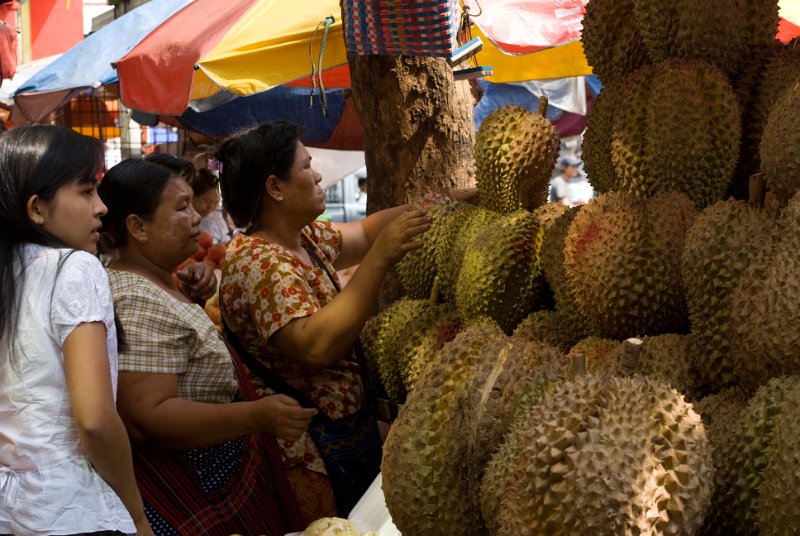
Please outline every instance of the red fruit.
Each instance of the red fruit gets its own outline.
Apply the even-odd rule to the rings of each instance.
[[[214,262],[218,262],[225,258],[226,252],[226,246],[223,244],[214,244],[208,248],[206,259]]]
[[[209,233],[205,231],[201,231],[199,238],[199,246],[206,249],[212,246],[213,242],[213,236]]]
[[[203,247],[200,247],[196,253],[191,256],[194,260],[200,261],[204,259],[207,253],[207,249]]]

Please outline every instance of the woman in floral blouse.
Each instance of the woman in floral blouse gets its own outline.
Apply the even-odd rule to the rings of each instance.
[[[227,138],[213,155],[219,167],[224,206],[237,226],[246,229],[229,244],[220,288],[223,319],[245,350],[263,366],[302,394],[333,421],[347,417],[363,408],[365,396],[353,345],[370,313],[388,269],[408,252],[422,246],[418,236],[430,227],[430,219],[423,210],[410,210],[405,205],[378,212],[358,222],[337,224],[315,221],[325,209],[325,196],[320,184],[322,176],[313,169],[309,152],[299,140],[302,127],[281,121],[267,123]],[[298,441],[281,441],[284,458],[303,513],[309,520],[337,514],[337,506],[319,449],[306,433]],[[345,288],[337,293],[335,271],[361,264]],[[269,382],[255,374],[254,385],[264,395],[274,392]],[[353,504],[338,505],[338,515],[346,514]],[[374,477],[380,469],[376,466],[363,469]]]

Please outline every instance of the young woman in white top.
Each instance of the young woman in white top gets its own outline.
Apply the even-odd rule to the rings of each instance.
[[[134,478],[129,441],[115,406],[117,371],[117,336],[107,274],[95,255],[101,219],[107,209],[97,195],[98,176],[103,164],[103,145],[98,141],[59,127],[38,125],[14,129],[0,136],[0,348],[0,534],[31,535],[120,534],[152,535]]]

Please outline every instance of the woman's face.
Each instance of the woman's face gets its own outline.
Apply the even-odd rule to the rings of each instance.
[[[97,190],[97,181],[87,182],[81,182],[74,180],[58,189],[55,196],[49,201],[39,200],[44,228],[64,242],[68,247],[79,249],[92,253],[96,253],[102,216],[106,214],[107,208],[98,195]]]
[[[311,216],[312,220],[324,212],[325,208],[325,192],[320,186],[322,176],[311,167],[311,155],[302,143],[298,141],[293,164],[288,179],[283,182],[284,205],[293,212]]]
[[[201,218],[192,203],[192,190],[188,183],[181,177],[173,176],[168,182],[161,194],[160,202],[151,219],[144,222],[147,241],[145,245],[159,265],[167,269],[171,270],[197,251],[200,232],[199,225]]]
[[[220,196],[216,188],[211,188],[199,196],[194,197],[193,202],[196,211],[200,214],[201,218],[204,218],[213,212],[218,207],[220,199]]]

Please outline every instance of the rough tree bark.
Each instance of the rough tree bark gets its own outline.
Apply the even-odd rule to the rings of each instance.
[[[354,103],[363,127],[367,172],[368,213],[418,199],[431,192],[444,192],[475,185],[472,154],[475,135],[473,124],[473,99],[468,82],[454,82],[451,68],[443,58],[376,56],[357,56],[349,59],[350,72]],[[396,276],[392,272],[385,281],[377,309],[382,310],[401,296]]]
[[[349,59],[353,99],[364,131],[365,155],[368,175],[372,180],[367,181],[369,213],[419,198],[430,192],[446,192],[452,189],[471,186],[474,181],[472,154],[475,135],[473,125],[473,101],[468,82],[454,82],[452,69],[443,58],[376,56],[358,56]]]

